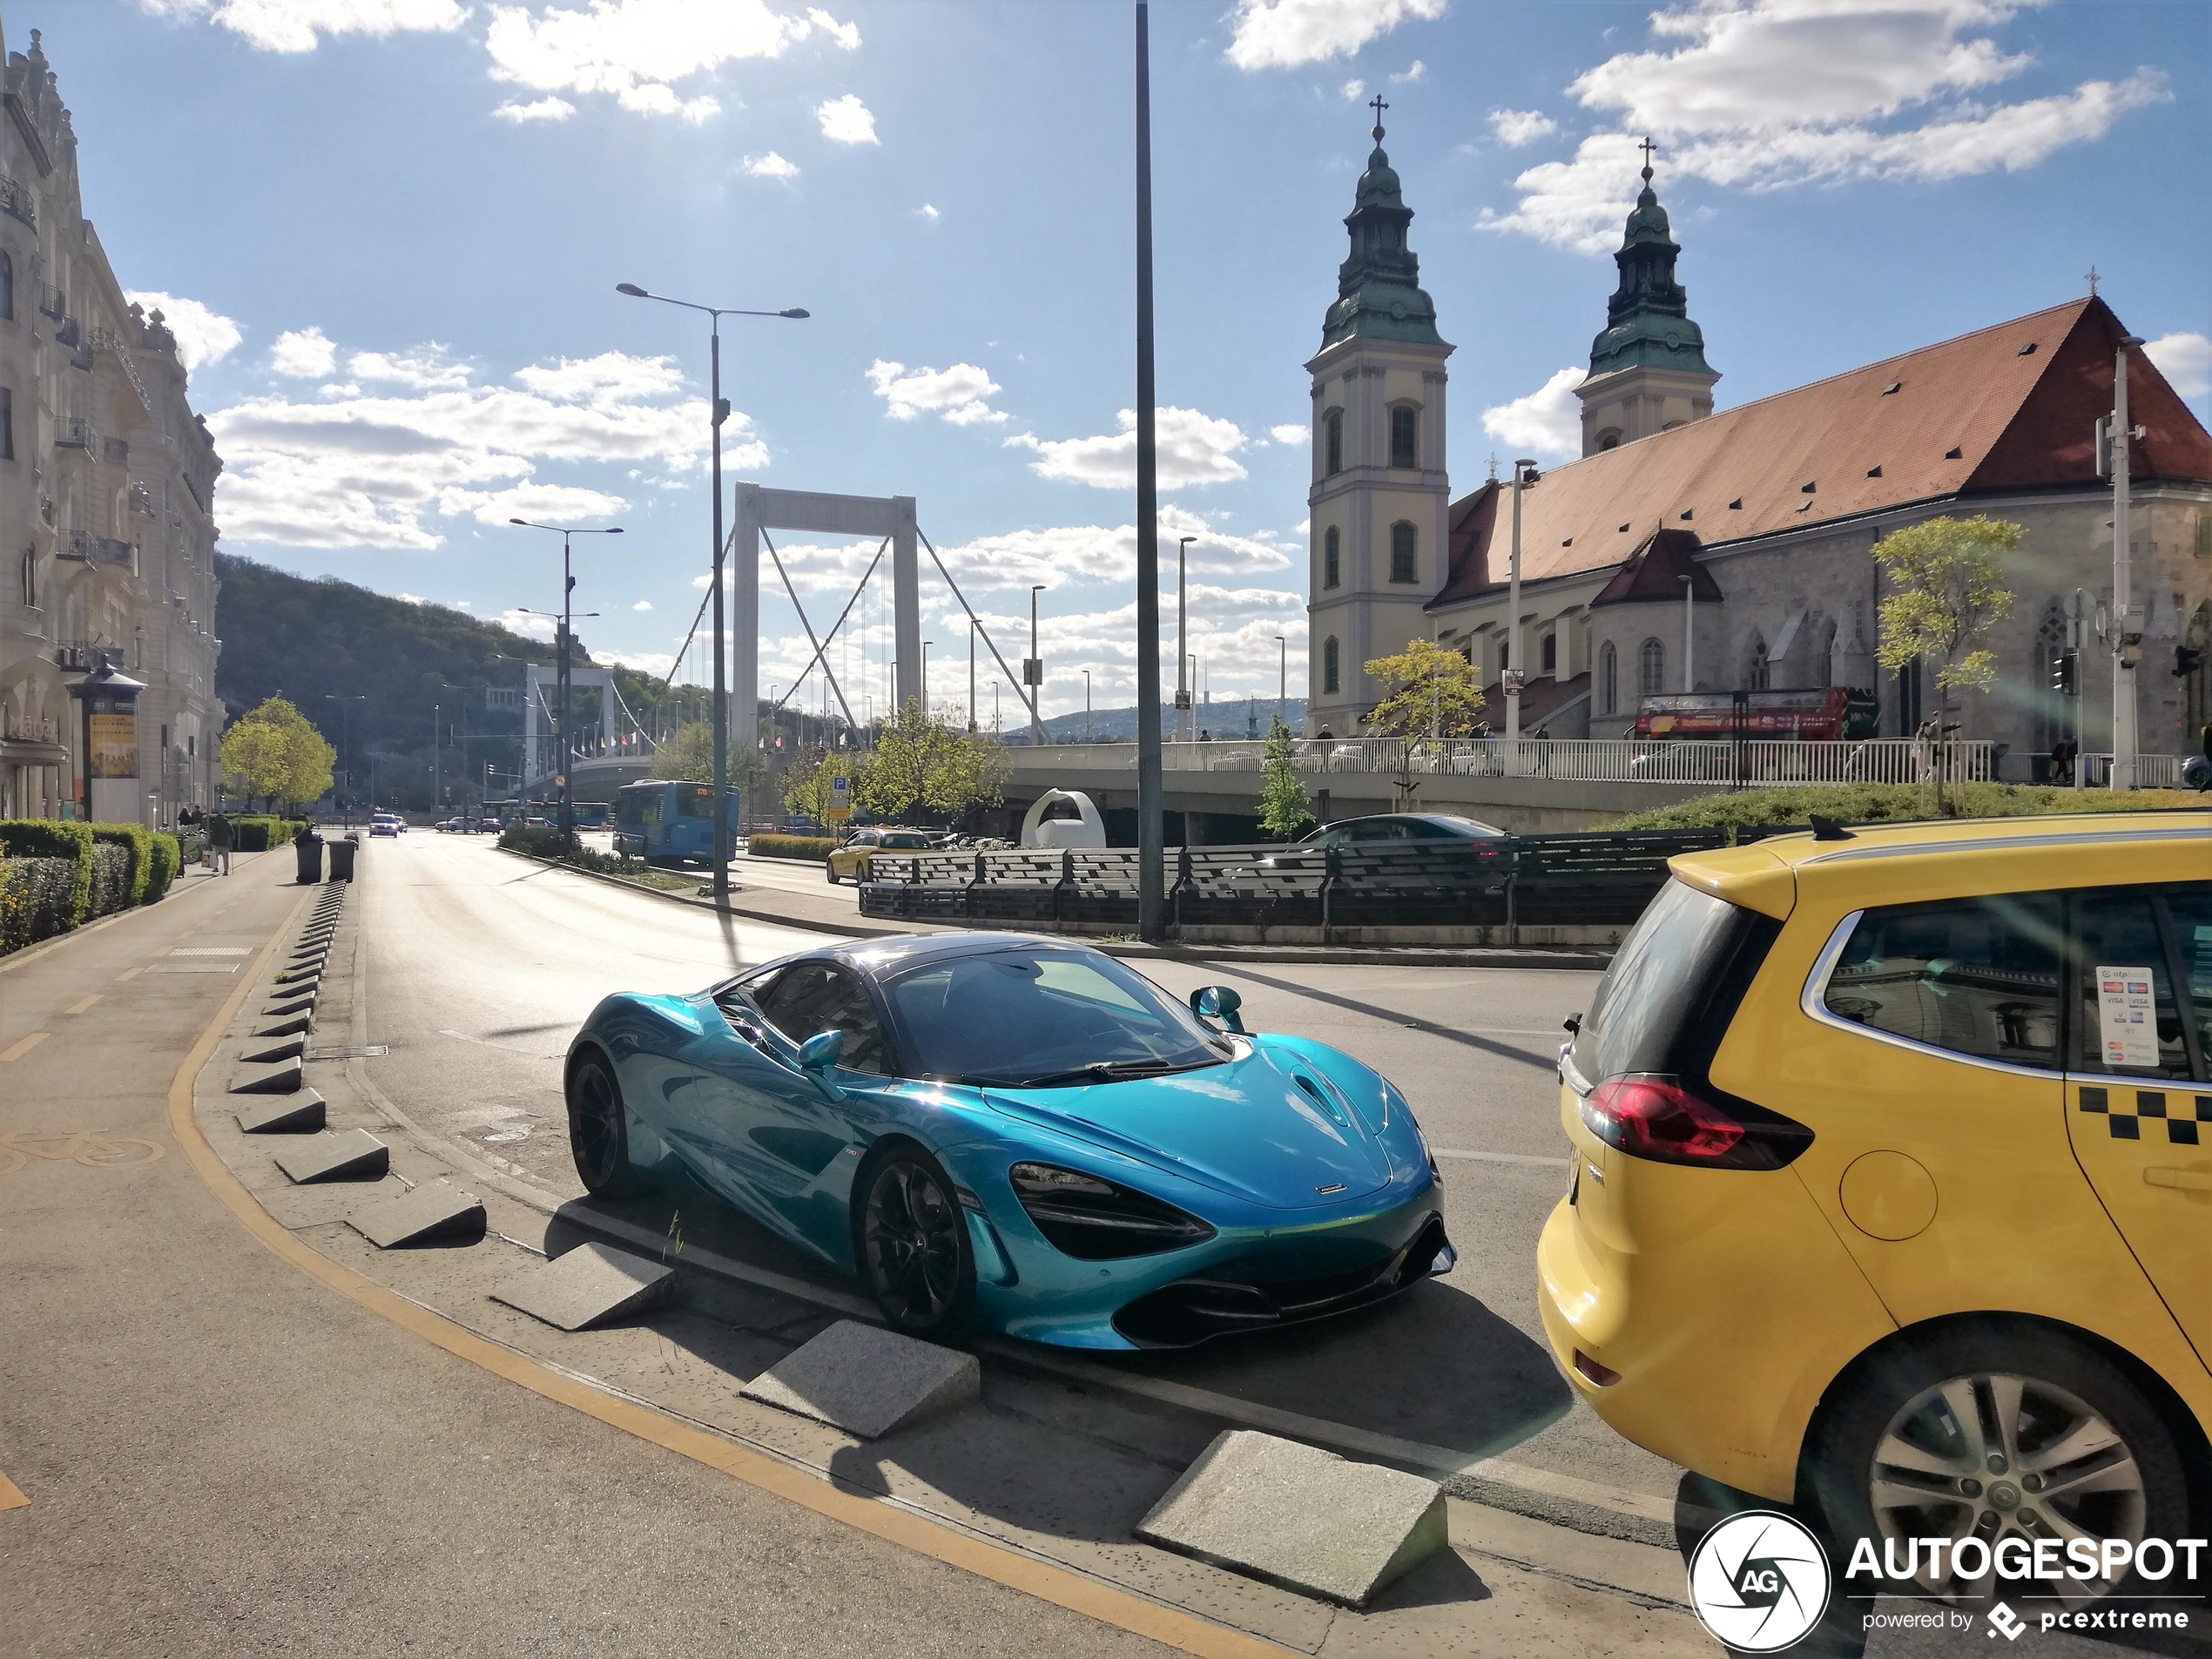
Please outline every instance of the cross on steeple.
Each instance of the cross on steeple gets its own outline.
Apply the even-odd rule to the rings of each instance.
[[[1639,147],[1644,154],[1644,165],[1642,171],[1642,176],[1645,181],[1649,182],[1654,175],[1651,165],[1651,158],[1656,147],[1653,141],[1647,136]]]
[[[1386,134],[1382,124],[1382,112],[1389,107],[1379,93],[1369,105],[1375,111],[1375,124],[1372,131],[1372,137],[1379,145]]]
[[[2089,295],[2093,298],[2097,297],[2099,289],[2100,275],[2093,264],[2087,275],[2089,287]]]

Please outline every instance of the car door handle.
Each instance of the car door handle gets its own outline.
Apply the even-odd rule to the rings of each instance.
[[[2143,1173],[2145,1181],[2151,1185],[2188,1191],[2212,1191],[2212,1172],[2154,1166],[2145,1168]]]

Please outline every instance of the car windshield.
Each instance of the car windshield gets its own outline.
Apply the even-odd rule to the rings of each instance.
[[[1185,1008],[1111,957],[1084,952],[1009,948],[917,965],[885,983],[886,996],[919,1075],[953,1082],[1012,1087],[1105,1082],[1220,1063],[1228,1050]]]

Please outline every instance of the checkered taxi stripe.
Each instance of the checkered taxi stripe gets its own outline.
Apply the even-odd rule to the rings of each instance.
[[[2109,1090],[2101,1087],[2082,1087],[2079,1093],[2079,1110],[2106,1116],[2112,1139],[2141,1139],[2143,1119],[2164,1123],[2168,1143],[2192,1145],[2200,1144],[2200,1124],[2212,1123],[2212,1096],[2194,1096],[2192,1112],[2177,1099],[2171,1115],[2165,1091],[2134,1090],[2134,1110],[2127,1112],[2111,1103]]]

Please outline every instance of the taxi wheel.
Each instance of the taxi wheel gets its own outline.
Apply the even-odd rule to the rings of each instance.
[[[2031,1547],[2038,1538],[2176,1539],[2189,1531],[2190,1492],[2178,1447],[2164,1420],[2134,1382],[2091,1347],[2047,1330],[1988,1325],[1900,1341],[1872,1357],[1844,1385],[1815,1438],[1810,1473],[1813,1500],[1843,1560],[1862,1537],[1904,1561],[1914,1539],[1979,1537],[1993,1547],[2009,1536]],[[1923,1557],[1915,1575],[1896,1588],[1948,1600],[2046,1594],[2073,1608],[2128,1588],[2100,1578],[2006,1579],[1991,1571],[1962,1578],[1946,1559],[1939,1573]],[[2190,1594],[2183,1562],[2176,1559],[2172,1574],[2154,1583],[2134,1583],[2135,1593]]]
[[[631,1197],[642,1190],[643,1183],[628,1156],[625,1112],[619,1088],[607,1062],[597,1055],[586,1055],[570,1072],[566,1094],[572,1157],[581,1181],[594,1197]]]
[[[857,1225],[860,1264],[868,1290],[894,1330],[936,1341],[955,1339],[968,1328],[974,1315],[975,1273],[968,1226],[953,1182],[929,1155],[911,1144],[897,1147],[866,1171]]]
[[[833,864],[826,860],[825,868],[826,880],[831,885],[839,885],[840,880]]]

